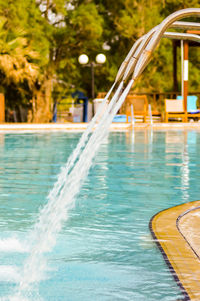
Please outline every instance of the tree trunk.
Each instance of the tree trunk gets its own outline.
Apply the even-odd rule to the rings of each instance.
[[[51,98],[52,86],[52,78],[47,78],[44,82],[40,89],[41,90],[35,90],[33,94],[34,95],[32,99],[32,109],[33,110],[29,111],[28,118],[28,122],[39,123],[46,123],[51,122],[52,118],[52,102]]]

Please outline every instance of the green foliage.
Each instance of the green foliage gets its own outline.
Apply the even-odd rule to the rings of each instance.
[[[115,53],[113,50],[113,57],[111,58],[112,64],[117,65],[117,61],[122,62],[135,40],[147,32],[162,21],[166,17],[170,14],[178,10],[189,7],[200,7],[199,0],[187,1],[163,0],[164,1],[153,0],[143,0],[139,1],[129,0],[119,1],[118,12],[116,9],[116,5],[112,10],[112,5],[108,8],[114,12],[109,14],[112,16],[113,27],[112,34],[116,39],[109,38],[109,43],[111,46],[111,52],[114,47]],[[151,63],[146,69],[142,76],[139,79],[134,87],[135,91],[140,92],[153,92],[157,91],[164,92],[173,90],[173,56],[172,41],[163,38],[156,50],[153,54]],[[189,57],[190,55],[190,89],[194,91],[199,88],[198,77],[199,79],[200,73],[199,68],[198,68],[200,60],[198,54],[197,48],[190,47]],[[178,64],[179,76],[180,79],[180,56],[179,59]],[[187,21],[192,21],[196,18],[184,19]],[[107,6],[107,0],[102,2]]]
[[[51,82],[54,100],[63,98],[74,90],[78,89],[84,91],[87,96],[91,96],[91,68],[78,65],[78,58],[80,54],[85,53],[89,56],[90,62],[95,61],[96,54],[104,52],[108,58],[104,66],[95,66],[95,92],[108,90],[116,75],[118,69],[135,40],[158,24],[167,16],[177,10],[189,7],[200,7],[199,0],[161,0],[117,0],[25,0],[11,1],[0,0],[0,77],[1,83],[0,90],[6,92],[8,105],[29,103],[32,98],[40,91],[42,95],[47,94],[47,85],[50,92],[50,86],[45,83]],[[135,87],[136,91],[150,92],[155,91],[169,91],[173,89],[172,76],[172,44],[170,40],[162,39],[159,46],[154,53],[150,64],[138,81]],[[190,90],[199,89],[199,72],[200,62],[199,49],[190,47]],[[109,46],[109,50],[104,49],[105,44]],[[180,62],[178,68],[180,74]]]
[[[71,23],[73,26],[73,30],[75,30],[81,41],[82,39],[87,41],[92,40],[98,39],[101,37],[102,33],[102,25],[103,21],[101,17],[98,14],[98,12],[96,7],[93,3],[89,3],[87,4],[81,4],[81,5],[77,7],[77,9],[72,11],[71,18]]]
[[[31,97],[31,91],[35,83],[40,77],[41,67],[48,62],[47,56],[48,52],[47,40],[43,31],[43,27],[41,25],[42,17],[33,1],[29,0],[25,1],[20,0],[16,1],[4,1],[0,0],[0,66],[1,90],[4,90],[6,94],[6,104],[11,107],[13,107],[15,101],[16,104],[28,102]],[[25,100],[25,98],[30,98]]]

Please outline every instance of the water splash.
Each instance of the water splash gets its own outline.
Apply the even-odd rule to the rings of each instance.
[[[20,281],[20,273],[19,268],[13,266],[5,265],[0,265],[0,281],[3,282],[10,282],[19,283]]]
[[[35,288],[35,284],[41,280],[46,269],[45,253],[50,251],[56,242],[56,237],[62,227],[64,221],[67,221],[69,210],[75,206],[75,198],[79,192],[82,184],[86,178],[93,161],[93,159],[101,144],[104,139],[108,134],[110,125],[115,115],[124,101],[133,83],[133,80],[131,80],[122,94],[123,83],[120,84],[95,129],[93,133],[89,135],[92,130],[97,119],[100,115],[104,107],[106,99],[89,126],[87,131],[83,135],[77,147],[58,177],[58,179],[52,190],[48,196],[48,202],[42,209],[39,214],[38,220],[32,232],[31,237],[32,246],[30,254],[24,265],[24,268],[19,286],[15,295],[9,300],[23,300],[23,298],[29,298]]]
[[[23,243],[18,239],[15,237],[12,237],[8,238],[0,239],[0,252],[7,252],[5,253],[12,252],[17,252],[21,253],[28,252],[29,250],[28,246],[24,243]]]

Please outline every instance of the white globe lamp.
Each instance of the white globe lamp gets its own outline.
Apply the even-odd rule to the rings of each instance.
[[[97,55],[96,58],[96,62],[99,64],[104,64],[106,61],[106,56],[103,54],[101,53]]]
[[[87,55],[85,54],[81,54],[78,58],[78,62],[82,65],[84,65],[88,63],[89,61],[89,59]]]

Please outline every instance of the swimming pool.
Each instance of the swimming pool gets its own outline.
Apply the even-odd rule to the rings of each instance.
[[[29,300],[64,300],[77,301],[95,300],[99,301],[110,300],[167,300],[176,300],[182,296],[167,267],[159,251],[151,238],[148,225],[152,216],[159,211],[177,204],[199,199],[198,190],[199,176],[199,163],[200,133],[193,131],[146,131],[110,133],[109,137],[104,141],[92,167],[88,178],[81,191],[76,203],[76,207],[70,212],[70,217],[58,237],[56,246],[48,256],[49,268],[39,286],[39,292],[32,296]],[[0,257],[1,261],[0,272],[0,299],[7,295],[11,295],[20,277],[20,270],[28,253],[28,248],[26,241],[28,234],[36,219],[39,209],[45,202],[46,197],[55,182],[61,167],[66,161],[81,135],[76,133],[51,132],[43,133],[0,134]]]

